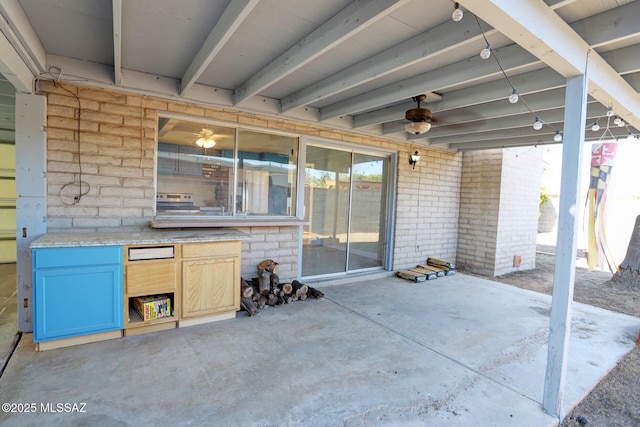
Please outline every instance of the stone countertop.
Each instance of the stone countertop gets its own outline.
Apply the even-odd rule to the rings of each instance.
[[[206,242],[219,241],[248,240],[252,237],[240,231],[230,228],[211,230],[183,230],[177,231],[149,230],[137,232],[98,232],[88,233],[82,232],[48,233],[38,238],[31,243],[30,248],[80,247],[85,246],[114,246],[140,244],[165,244],[189,242]]]

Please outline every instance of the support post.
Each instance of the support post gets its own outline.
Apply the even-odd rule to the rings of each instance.
[[[18,329],[22,332],[29,332],[33,330],[32,317],[33,310],[32,291],[32,262],[30,244],[37,238],[46,233],[47,229],[46,215],[47,211],[46,148],[46,97],[41,95],[17,93],[15,109],[16,125],[15,131],[16,157],[16,191],[19,197],[16,203],[16,234],[17,256],[16,270],[17,274],[17,299]]]
[[[586,118],[587,78],[585,74],[568,79],[566,89],[561,182],[553,291],[552,297],[548,349],[548,354],[543,397],[543,411],[560,419],[567,364],[575,274],[579,206],[580,190],[580,179],[582,167],[584,136],[584,126]]]

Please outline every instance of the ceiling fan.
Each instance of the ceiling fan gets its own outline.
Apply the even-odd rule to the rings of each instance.
[[[411,98],[417,103],[417,108],[412,108],[406,111],[405,118],[411,122],[405,125],[405,130],[410,133],[417,135],[425,133],[430,130],[432,121],[432,111],[427,108],[421,108],[420,105],[427,97],[424,93]]]
[[[200,147],[207,148],[211,148],[215,146],[217,142],[213,139],[214,131],[204,128],[199,132],[193,134],[198,137],[196,144]]]

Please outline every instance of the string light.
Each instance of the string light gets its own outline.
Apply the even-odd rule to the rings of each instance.
[[[595,122],[594,123],[591,128],[592,131],[596,132],[600,130],[600,126],[597,121]]]
[[[509,97],[508,99],[511,104],[514,104],[518,102],[519,98],[519,96],[516,89],[514,88],[512,93]]]
[[[622,121],[622,119],[618,116],[616,116],[613,121],[614,124],[619,125]]]
[[[609,117],[613,116],[614,114],[613,108],[611,107],[610,106],[606,113],[606,116]]]
[[[541,121],[539,117],[536,117],[536,120],[533,125],[533,129],[536,130],[541,130],[543,126],[543,122]]]
[[[554,141],[557,142],[561,142],[563,138],[562,139],[562,135],[559,130],[556,130],[556,132],[553,138]]]
[[[491,55],[491,45],[489,44],[487,44],[486,48],[482,49],[480,53],[480,57],[483,59],[488,59]]]
[[[456,22],[458,22],[462,20],[464,14],[462,10],[459,7],[459,3],[457,2],[455,2],[454,6],[454,10],[452,14],[452,20]]]

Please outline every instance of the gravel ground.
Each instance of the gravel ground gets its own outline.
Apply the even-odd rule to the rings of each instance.
[[[640,345],[636,345],[634,349],[605,377],[597,385],[585,399],[575,407],[573,411],[566,416],[561,427],[589,426],[598,427],[623,427],[640,426]],[[640,317],[640,287],[622,283],[611,283],[611,273],[599,271],[590,272],[585,268],[577,267],[574,291],[574,301],[583,303],[635,316]],[[536,260],[536,269],[506,274],[492,279],[496,281],[548,294],[552,292],[554,269],[554,258],[551,248],[538,248],[550,253],[538,253]]]

